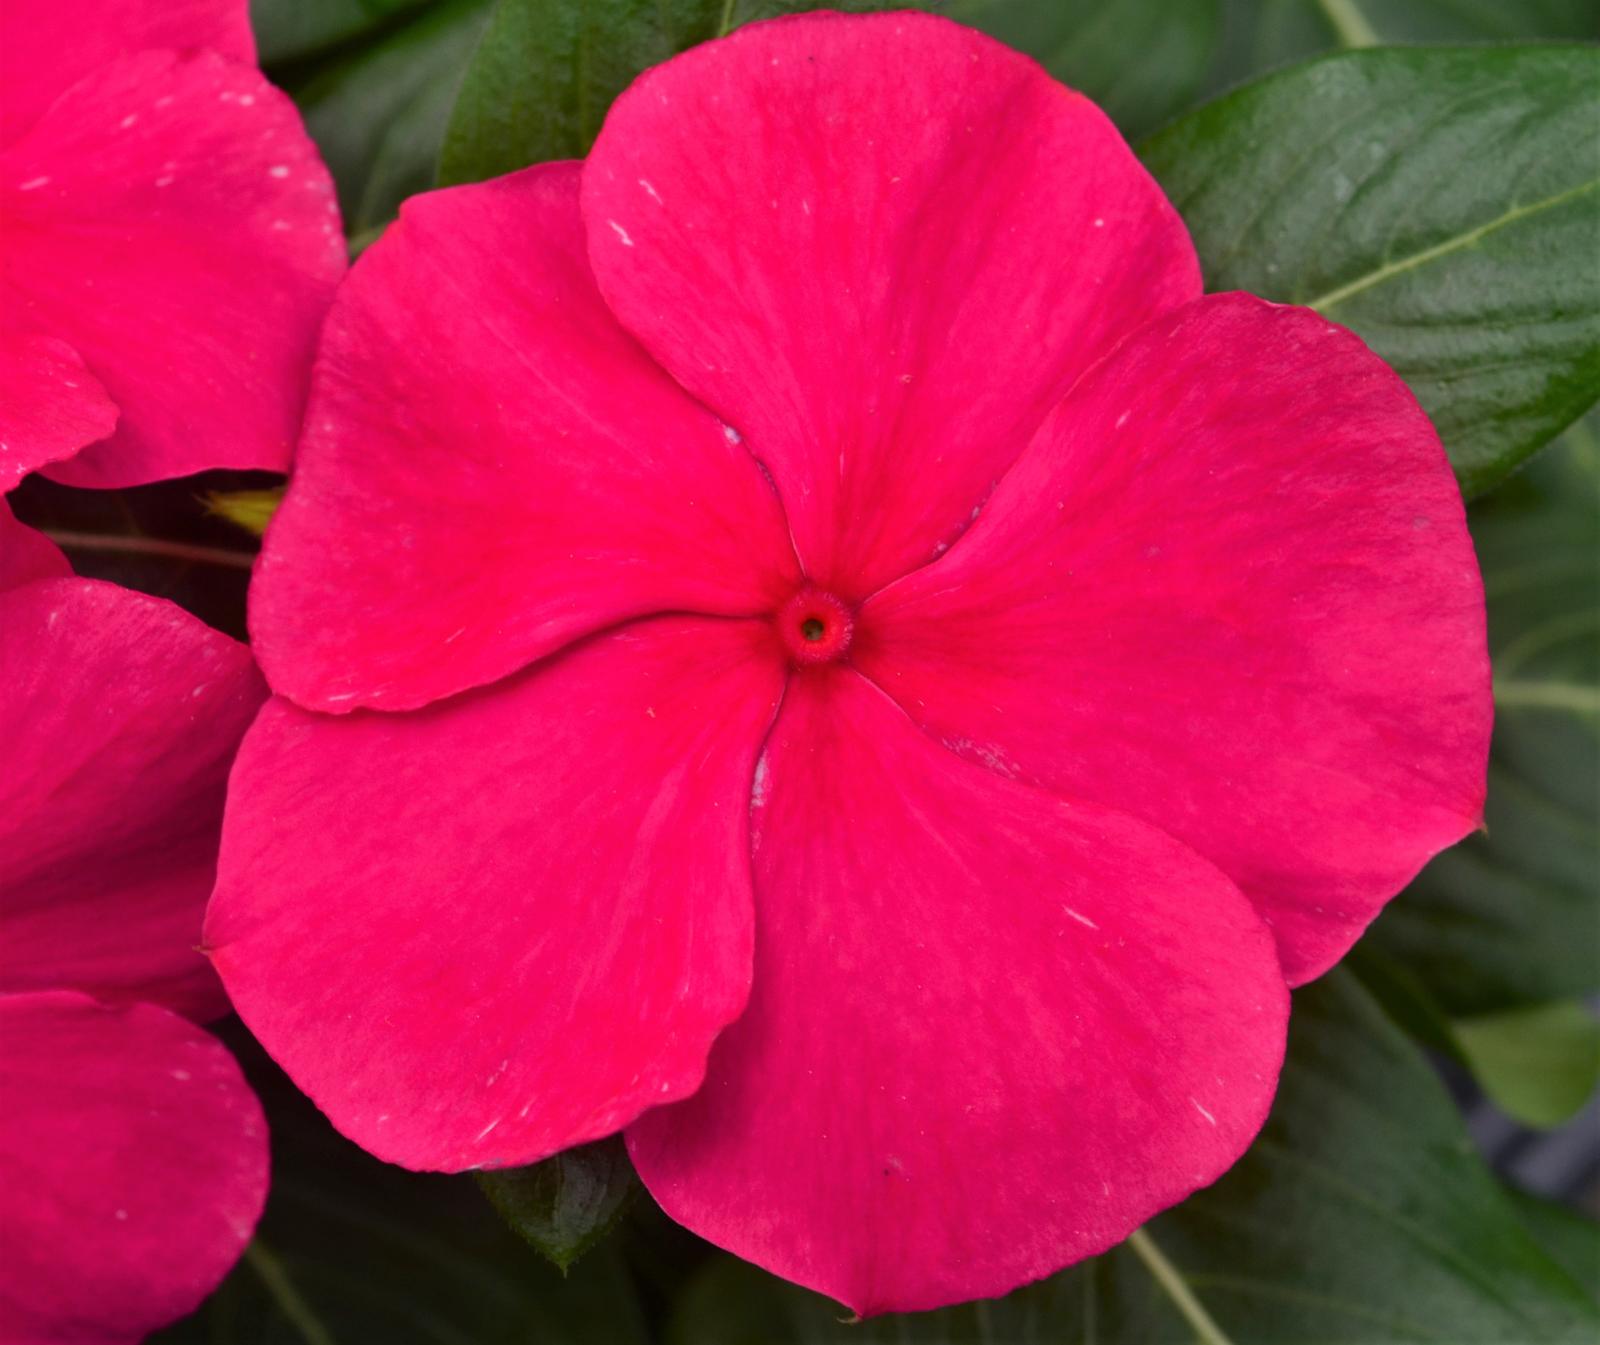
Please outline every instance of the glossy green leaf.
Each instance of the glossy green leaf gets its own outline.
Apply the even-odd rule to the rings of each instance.
[[[390,221],[405,197],[435,186],[437,161],[451,107],[488,14],[490,0],[430,0],[382,29],[376,41],[338,52],[306,71],[297,71],[290,87],[312,135],[334,175],[347,234],[360,238]]]
[[[1339,54],[1269,77],[1194,112],[1143,146],[1144,157],[1183,214],[1195,237],[1210,290],[1245,289],[1275,300],[1309,305],[1353,329],[1403,375],[1435,421],[1467,493],[1487,490],[1600,398],[1600,266],[1584,263],[1600,251],[1600,49],[1573,47],[1442,49],[1386,49]]]
[[[640,1188],[620,1135],[575,1148],[526,1167],[476,1173],[478,1184],[509,1226],[563,1271],[612,1232]]]
[[[1102,1345],[1150,1345],[1199,1339],[1217,1345],[1278,1345],[1297,1340],[1329,1345],[1406,1345],[1410,1342],[1588,1342],[1600,1331],[1600,1312],[1558,1263],[1540,1249],[1474,1151],[1452,1103],[1424,1058],[1350,973],[1338,971],[1296,994],[1288,1061],[1272,1115],[1257,1144],[1220,1183],[1152,1222],[1129,1245],[1003,1299],[916,1316],[841,1326],[838,1307],[746,1266],[713,1265],[686,1296],[671,1338],[680,1345],[765,1345],[769,1342],[959,1342],[986,1345],[1089,1341]]]
[[[1137,137],[1152,131],[1193,101],[1211,67],[1220,30],[1220,0],[1055,0],[953,0],[945,12],[954,19],[974,25],[1038,59],[1054,76],[1097,101],[1127,136]]]
[[[1453,1028],[1471,1068],[1487,1095],[1509,1115],[1530,1126],[1552,1128],[1570,1119],[1582,1108],[1600,1082],[1600,1021],[1582,1002],[1569,1000],[1515,1009],[1456,1021]]]
[[[1600,497],[1600,445],[1592,417],[1468,515],[1485,577],[1497,712],[1486,812],[1487,830],[1436,858],[1376,923],[1366,941],[1412,971],[1451,1015],[1476,1015],[1595,992],[1600,982],[1600,841],[1595,820],[1600,791]]]

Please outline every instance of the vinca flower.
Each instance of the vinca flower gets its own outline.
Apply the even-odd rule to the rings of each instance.
[[[14,520],[0,500],[0,961],[0,1339],[90,1345],[140,1341],[151,1330],[192,1311],[229,1270],[251,1236],[267,1190],[267,1135],[261,1108],[228,1050],[196,1025],[227,1010],[226,998],[196,946],[213,871],[226,774],[238,741],[265,694],[246,649],[168,603],[100,581],[75,578],[52,543]]]
[[[288,99],[256,70],[246,0],[8,0],[0,11],[0,491],[42,466],[54,479],[83,486],[123,486],[219,467],[284,469],[297,430],[316,330],[346,261],[330,179]]]
[[[716,1244],[870,1314],[995,1295],[1111,1245],[1233,1164],[1267,1115],[1282,1058],[1290,988],[1323,973],[1429,857],[1479,825],[1490,715],[1482,591],[1456,485],[1433,428],[1401,381],[1351,333],[1308,311],[1203,289],[1183,223],[1102,113],[1006,47],[936,17],[814,15],[750,26],[644,74],[614,105],[590,157],[415,198],[354,269],[327,320],[294,474],[253,582],[251,631],[274,695],[246,737],[233,777],[205,943],[241,1015],[342,1131],[384,1159],[422,1170],[515,1166],[622,1129],[641,1178],[667,1214]]]

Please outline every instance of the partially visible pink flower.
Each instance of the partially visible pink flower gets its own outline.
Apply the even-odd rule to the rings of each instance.
[[[245,0],[8,0],[0,9],[0,491],[41,466],[59,481],[88,486],[130,485],[216,467],[285,468],[298,425],[317,327],[346,262],[331,182],[290,101],[257,72]]]
[[[1291,984],[1328,968],[1427,858],[1478,824],[1490,713],[1482,593],[1455,483],[1434,431],[1403,383],[1354,336],[1310,312],[1202,290],[1181,221],[1102,114],[1015,53],[942,19],[816,15],[750,27],[645,74],[615,105],[590,158],[415,199],[347,281],[327,321],[295,474],[252,588],[252,631],[275,697],[247,736],[233,778],[207,942],[241,1015],[340,1128],[381,1157],[421,1169],[522,1164],[623,1127],[642,1179],[668,1213],[713,1242],[869,1313],[999,1293],[1104,1248],[1230,1166],[1255,1134],[1274,1095]]]
[[[231,1266],[251,1235],[267,1186],[266,1128],[259,1105],[227,1050],[191,1023],[225,1012],[227,999],[196,946],[214,863],[226,775],[241,734],[265,694],[246,649],[167,603],[105,583],[75,578],[50,542],[15,521],[0,503],[0,1339],[84,1345],[131,1341],[193,1309]]]

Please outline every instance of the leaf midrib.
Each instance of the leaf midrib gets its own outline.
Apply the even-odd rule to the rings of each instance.
[[[1497,230],[1600,188],[1600,179],[1593,179],[1566,190],[1523,206],[1514,207],[1497,217],[1442,242],[1381,266],[1306,303],[1307,307],[1324,312],[1358,294],[1395,276],[1428,264],[1442,257],[1472,246]]]

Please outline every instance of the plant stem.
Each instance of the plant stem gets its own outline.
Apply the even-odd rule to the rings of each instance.
[[[1231,1341],[1195,1296],[1180,1274],[1142,1227],[1130,1235],[1126,1243],[1140,1258],[1192,1328],[1199,1345],[1232,1345]]]
[[[1342,46],[1348,49],[1358,49],[1379,45],[1381,40],[1353,0],[1319,0],[1320,5]]]
[[[254,561],[254,554],[224,548],[210,547],[136,536],[93,533],[44,528],[40,531],[63,548],[93,551],[155,556],[203,564],[209,564],[250,571]]]

